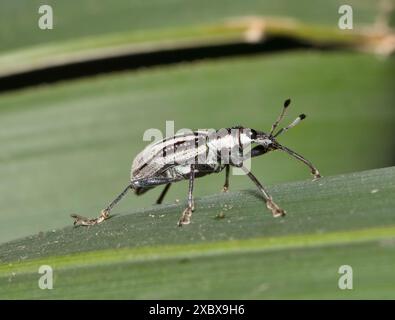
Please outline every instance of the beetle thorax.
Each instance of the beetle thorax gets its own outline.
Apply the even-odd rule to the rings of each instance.
[[[249,135],[241,129],[232,129],[231,132],[224,135],[223,136],[219,135],[214,139],[210,140],[208,144],[210,148],[216,149],[219,151],[225,149],[239,148],[239,147],[243,148],[252,142],[252,141]]]

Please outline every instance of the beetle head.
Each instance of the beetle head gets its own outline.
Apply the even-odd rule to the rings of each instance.
[[[252,144],[253,143],[255,143],[262,146],[269,151],[270,150],[274,147],[275,144],[277,144],[276,139],[275,141],[274,137],[269,134],[262,131],[251,129],[251,136],[250,136]]]
[[[282,111],[280,115],[277,120],[273,124],[270,133],[266,133],[264,132],[251,129],[251,133],[250,137],[252,142],[261,145],[269,150],[278,149],[281,145],[277,142],[276,138],[280,135],[298,124],[302,120],[306,118],[306,115],[304,114],[299,115],[292,123],[276,132],[275,131],[278,126],[285,115],[286,111],[290,104],[291,100],[287,99],[284,103]]]
[[[287,109],[290,104],[291,100],[287,99],[284,103],[282,111],[280,115],[277,120],[273,124],[270,133],[266,133],[261,131],[258,131],[251,129],[251,133],[250,137],[252,142],[262,146],[258,148],[264,149],[258,154],[262,154],[272,150],[280,150],[285,152],[289,154],[295,158],[303,162],[312,169],[311,171],[315,178],[319,178],[320,175],[317,169],[306,159],[297,153],[286,147],[282,145],[277,141],[277,137],[298,124],[307,116],[304,114],[299,115],[296,119],[287,126],[281,129],[276,132],[275,131],[281,121],[284,117]]]

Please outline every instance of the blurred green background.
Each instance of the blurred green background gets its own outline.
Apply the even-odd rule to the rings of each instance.
[[[0,196],[2,209],[0,215],[0,242],[71,224],[70,213],[94,216],[115,196],[128,181],[130,166],[134,156],[147,144],[141,137],[147,128],[165,129],[165,120],[174,120],[176,128],[221,128],[239,124],[267,131],[279,113],[283,100],[289,97],[293,100],[288,121],[303,112],[309,116],[304,124],[281,137],[283,143],[304,155],[318,167],[324,176],[394,165],[394,61],[393,57],[380,57],[372,54],[340,51],[324,52],[312,50],[286,52],[194,62],[129,72],[122,72],[31,88],[0,94]],[[182,30],[191,26],[208,24],[244,15],[292,17],[307,23],[327,25],[336,28],[339,15],[336,10],[344,1],[187,1],[183,0],[153,1],[82,1],[77,4],[69,1],[45,1],[54,8],[54,30],[42,31],[37,26],[37,8],[43,1],[22,1],[2,0],[0,7],[0,51],[5,55],[17,54],[44,45],[60,44],[75,40],[136,34],[141,37],[170,28]],[[310,178],[307,169],[283,154],[274,153],[254,160],[251,171],[266,184]],[[377,1],[347,1],[354,7],[354,24],[361,27],[373,24],[379,12]],[[127,213],[136,208],[151,206],[160,191],[156,189],[139,198],[131,195],[115,209],[117,213]],[[196,197],[221,191],[224,175],[218,175],[200,179],[196,184]],[[187,184],[182,182],[173,187],[166,201],[172,202],[186,197]],[[231,190],[253,187],[246,177],[231,177]]]
[[[222,19],[249,15],[262,16],[284,16],[293,17],[306,22],[336,25],[339,17],[338,12],[339,6],[345,4],[342,0],[317,1],[307,0],[294,1],[288,0],[248,0],[244,1],[238,0],[203,0],[199,1],[189,0],[153,0],[149,1],[139,0],[118,0],[112,1],[86,0],[80,1],[76,4],[65,0],[2,0],[0,14],[0,51],[6,51],[18,48],[24,48],[48,42],[56,42],[84,37],[122,32],[143,33],[149,31],[175,27],[183,28],[189,25],[212,23]],[[351,0],[346,3],[352,5],[356,16],[355,24],[359,25],[374,22],[379,10],[376,0]],[[37,26],[37,13],[38,7],[44,3],[52,6],[55,14],[54,23],[56,27],[50,32],[42,32]]]

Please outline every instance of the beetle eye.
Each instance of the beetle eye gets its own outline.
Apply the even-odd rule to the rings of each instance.
[[[248,134],[250,134],[250,138],[253,140],[255,140],[257,138],[257,134],[256,130],[252,129],[250,129],[250,133]]]

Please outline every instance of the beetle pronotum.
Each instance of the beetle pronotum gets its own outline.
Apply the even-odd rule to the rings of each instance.
[[[248,157],[257,157],[270,151],[279,150],[287,153],[302,162],[309,167],[315,179],[320,178],[319,172],[312,163],[299,154],[282,145],[277,141],[277,137],[296,125],[307,116],[300,114],[291,124],[275,132],[278,126],[283,118],[290,103],[290,98],[284,102],[281,114],[272,126],[269,133],[239,126],[226,129],[225,134],[216,136],[210,140],[209,130],[202,130],[173,136],[152,144],[148,146],[135,157],[132,165],[130,182],[122,192],[103,210],[98,218],[92,219],[85,218],[78,215],[71,215],[75,220],[73,225],[94,225],[100,223],[108,218],[111,210],[124,196],[131,188],[136,195],[140,195],[153,188],[160,185],[166,185],[156,203],[161,204],[172,183],[183,180],[189,180],[188,203],[179,220],[177,225],[189,224],[194,210],[193,191],[195,179],[213,173],[218,173],[225,169],[225,182],[222,191],[227,191],[229,187],[230,166],[240,167],[260,190],[267,207],[272,213],[274,217],[285,215],[285,211],[274,202],[266,189],[246,167],[243,163]],[[245,156],[243,150],[249,144],[256,144],[249,155]],[[232,156],[236,153],[236,157]]]

